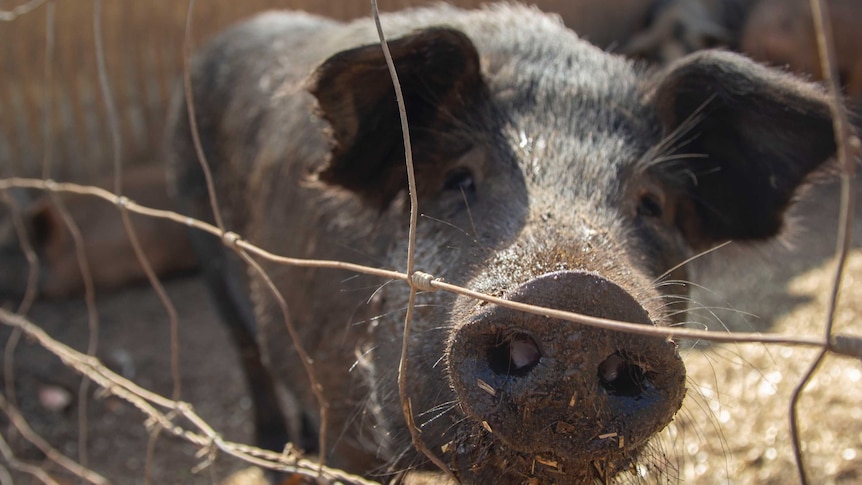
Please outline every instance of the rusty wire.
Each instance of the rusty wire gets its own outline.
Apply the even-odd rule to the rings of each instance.
[[[94,356],[98,347],[99,325],[98,311],[96,306],[94,284],[85,248],[84,238],[76,222],[69,212],[63,200],[56,194],[49,194],[52,203],[56,208],[66,229],[72,237],[79,271],[83,281],[88,318],[87,335],[87,355]],[[88,419],[90,378],[84,375],[78,389],[78,461],[85,469],[88,465],[88,440],[89,430]],[[51,176],[53,169],[53,147],[51,143],[52,131],[52,107],[50,90],[46,90],[42,102],[42,114],[44,119],[42,147],[43,151],[42,174],[46,179]],[[54,29],[55,23],[55,0],[49,0],[45,13],[46,30],[44,76],[46,84],[50,86],[54,80],[53,62],[55,49]]]
[[[514,302],[447,283],[443,279],[428,275],[424,278],[432,288],[450,292],[512,309],[598,328],[663,338],[701,340],[719,343],[757,343],[820,348],[824,346],[824,339],[806,336],[753,332],[739,332],[727,333],[715,331],[673,327],[654,327],[601,318],[544,307]],[[260,248],[233,233],[231,244],[274,263],[310,268],[340,269],[383,278],[408,282],[412,277],[402,272],[340,261],[297,258],[282,256]],[[12,177],[0,180],[0,190],[7,190],[13,187],[91,195],[118,204],[121,200],[110,191],[93,186],[29,178]],[[214,225],[168,210],[154,209],[139,205],[129,198],[122,201],[130,212],[150,217],[160,218],[189,226],[219,237],[222,233]],[[862,337],[850,334],[834,335],[828,345],[831,352],[862,359],[862,354],[856,350]]]
[[[411,400],[406,387],[408,359],[408,347],[418,286],[413,282],[417,227],[419,210],[412,149],[407,114],[402,90],[392,57],[381,24],[377,0],[371,0],[372,15],[386,63],[396,96],[405,154],[405,161],[408,178],[408,189],[410,200],[410,212],[406,272],[407,278],[410,288],[402,338],[402,346],[398,368],[398,387],[402,410],[414,446],[442,471],[454,481],[459,481],[446,464],[428,448],[422,439],[415,421]]]
[[[98,79],[101,95],[105,102],[106,115],[110,129],[109,133],[112,149],[113,175],[113,189],[119,198],[117,206],[121,216],[123,226],[138,261],[149,283],[156,293],[167,314],[169,327],[171,375],[173,384],[172,395],[173,400],[179,400],[182,393],[182,382],[180,374],[179,357],[179,323],[176,309],[143,250],[133,223],[123,203],[122,172],[123,168],[122,151],[122,138],[120,132],[116,105],[108,77],[105,59],[101,15],[102,0],[94,0],[93,17],[94,45],[96,55]],[[156,426],[151,432],[146,454],[145,477],[149,478],[153,460],[153,452],[157,440],[161,433],[161,428]]]
[[[830,289],[828,305],[824,328],[825,334],[825,343],[791,395],[789,408],[791,433],[795,458],[801,483],[807,485],[809,481],[806,470],[799,424],[798,404],[801,395],[830,350],[830,342],[834,341],[833,328],[841,284],[851,242],[856,195],[853,186],[856,171],[855,160],[860,148],[860,141],[852,132],[844,107],[838,79],[837,66],[831,21],[825,2],[821,0],[809,0],[815,30],[822,73],[830,95],[830,107],[837,150],[837,157],[840,168],[840,204],[835,255],[835,275]]]

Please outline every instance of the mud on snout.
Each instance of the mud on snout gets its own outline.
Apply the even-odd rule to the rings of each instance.
[[[445,448],[449,452],[453,468],[475,478],[475,484],[509,475],[538,478],[544,477],[551,482],[576,482],[608,478],[630,467],[648,439],[669,424],[685,396],[685,369],[674,341],[606,330],[491,305],[478,304],[475,311],[452,330],[447,349],[449,375],[461,407],[471,423]],[[516,288],[507,295],[508,300],[534,304],[598,317],[653,325],[646,310],[622,287],[594,273],[582,271],[561,271],[544,274]]]

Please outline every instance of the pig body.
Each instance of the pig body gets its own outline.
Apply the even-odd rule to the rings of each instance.
[[[775,236],[795,189],[835,151],[827,106],[817,89],[726,52],[687,57],[663,71],[643,74],[631,63],[581,41],[558,20],[528,8],[508,5],[467,12],[443,6],[387,15],[382,18],[404,92],[415,157],[419,211],[416,268],[456,284],[513,300],[650,325],[671,325],[684,289],[685,269],[673,267],[694,253],[728,239],[759,240]],[[393,88],[370,20],[344,24],[301,13],[267,13],[221,34],[194,58],[192,70],[195,113],[203,151],[212,169],[226,227],[267,250],[294,257],[340,260],[404,270],[409,213],[401,136]],[[419,294],[408,351],[407,393],[424,442],[464,483],[572,483],[608,479],[646,457],[646,442],[672,419],[685,394],[685,372],[673,341],[605,331],[507,310],[443,292]],[[319,409],[278,307],[261,278],[250,272],[215,238],[195,233],[193,239],[218,306],[242,342],[257,341],[261,360],[255,366],[257,427],[262,444],[278,450],[287,438],[309,451],[326,453],[329,464],[367,475],[389,474],[408,467],[429,467],[427,459],[412,447],[398,395],[397,372],[409,287],[343,271],[263,264],[284,297],[330,409],[327,450],[316,450]],[[212,220],[184,101],[177,97],[168,137],[175,181],[185,212]]]

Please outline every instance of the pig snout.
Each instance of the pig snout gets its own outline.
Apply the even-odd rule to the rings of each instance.
[[[685,392],[685,370],[674,343],[668,340],[600,329],[496,306],[486,306],[453,331],[448,346],[448,363],[452,382],[461,406],[469,416],[512,450],[522,453],[549,453],[556,457],[554,462],[570,468],[596,460],[614,461],[615,457],[630,456],[655,433],[667,425],[681,405]],[[507,299],[600,317],[648,325],[652,323],[646,310],[626,290],[593,272],[563,271],[543,275],[524,284],[508,295]]]

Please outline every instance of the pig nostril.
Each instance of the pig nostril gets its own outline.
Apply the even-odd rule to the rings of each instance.
[[[624,357],[618,353],[612,355],[603,361],[599,366],[598,371],[601,384],[607,390],[609,394],[630,397],[635,397],[641,394],[645,390],[649,383],[642,368],[630,362]]]
[[[488,362],[492,371],[498,375],[517,376],[523,376],[529,373],[539,362],[541,354],[536,343],[528,334],[519,333],[507,338],[500,338],[501,343],[488,350]]]

